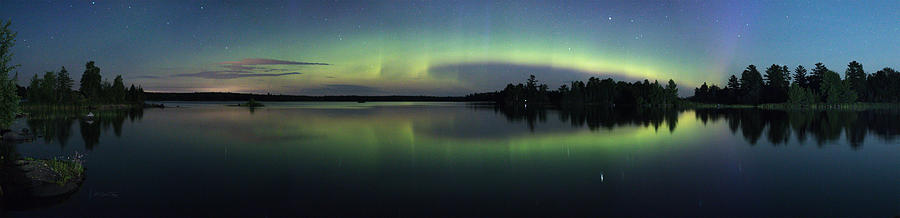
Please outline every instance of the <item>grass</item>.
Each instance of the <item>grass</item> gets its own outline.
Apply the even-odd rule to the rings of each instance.
[[[33,161],[46,165],[60,176],[56,183],[62,186],[71,180],[81,177],[84,171],[83,165],[69,160],[59,160],[55,158],[54,159],[46,160],[41,159],[37,160],[32,158],[25,158],[26,160]]]

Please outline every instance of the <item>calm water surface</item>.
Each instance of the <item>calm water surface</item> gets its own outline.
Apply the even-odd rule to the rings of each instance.
[[[78,192],[61,202],[28,209],[4,208],[1,216],[177,216],[414,215],[685,215],[813,215],[845,216],[849,215],[900,216],[900,120],[897,111],[799,112],[744,110],[711,110],[659,111],[595,109],[574,111],[544,110],[507,110],[461,103],[268,103],[268,107],[255,109],[222,106],[226,103],[168,103],[182,107],[106,113],[96,122],[89,123],[74,117],[30,118],[19,123],[47,136],[31,142],[14,145],[6,153],[41,158],[60,157],[78,152],[86,154],[87,178]]]

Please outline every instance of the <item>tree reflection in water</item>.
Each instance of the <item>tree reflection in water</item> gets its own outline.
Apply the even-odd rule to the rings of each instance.
[[[85,144],[86,149],[91,150],[99,143],[99,139],[102,131],[106,131],[113,130],[115,136],[120,137],[122,134],[122,129],[123,125],[126,120],[133,122],[139,120],[143,117],[143,109],[137,108],[138,109],[93,111],[94,117],[90,118],[84,117],[87,112],[81,111],[61,111],[57,110],[35,111],[29,111],[29,116],[26,122],[29,128],[47,144],[57,143],[62,147],[66,146],[72,133],[72,127],[76,122],[79,127],[81,136]]]
[[[900,119],[900,111],[896,110],[833,111],[823,111],[801,110],[793,111],[771,110],[741,109],[698,109],[695,115],[703,122],[725,120],[729,124],[731,132],[735,134],[739,128],[742,134],[747,141],[754,145],[766,132],[767,141],[775,145],[787,144],[792,136],[802,143],[809,139],[815,140],[816,144],[821,147],[828,143],[834,142],[840,139],[843,134],[849,145],[855,149],[860,148],[870,133],[884,140],[891,141],[900,133],[900,123],[892,122]]]
[[[586,126],[591,130],[605,129],[610,130],[618,126],[642,126],[646,127],[651,126],[658,130],[664,124],[670,132],[675,130],[677,123],[677,116],[682,110],[670,108],[632,108],[628,109],[605,107],[586,107],[558,108],[552,109],[535,107],[531,108],[521,107],[507,107],[476,105],[472,108],[490,108],[506,117],[509,122],[525,122],[530,130],[534,131],[534,127],[539,124],[547,121],[548,111],[552,111],[557,114],[560,121],[569,123],[574,127],[582,127]]]
[[[855,149],[861,148],[869,133],[883,140],[893,141],[900,132],[900,122],[892,122],[900,119],[900,110],[869,110],[853,111],[849,110],[833,111],[797,110],[793,111],[752,109],[694,109],[696,118],[705,125],[711,122],[725,121],[732,134],[740,132],[744,139],[753,146],[763,139],[776,146],[789,144],[793,136],[801,145],[812,139],[820,147],[838,141],[843,135],[851,147]],[[569,123],[575,127],[587,126],[590,130],[605,129],[609,130],[621,126],[651,126],[658,130],[663,125],[672,133],[677,126],[678,115],[686,110],[675,109],[643,108],[585,107],[548,109],[535,107],[531,108],[519,107],[493,107],[494,111],[502,114],[509,122],[525,122],[533,132],[535,126],[548,120],[548,111],[558,114],[560,121]]]
[[[861,148],[869,134],[888,141],[894,140],[900,132],[900,122],[892,122],[900,119],[900,110],[825,111],[803,110],[792,111],[751,109],[694,109],[696,118],[704,124],[715,122],[724,121],[733,134],[740,132],[744,139],[753,146],[763,139],[775,146],[789,144],[792,138],[797,140],[798,144],[804,144],[811,140],[820,147],[838,141],[843,136],[854,150]],[[532,132],[537,125],[547,122],[548,117],[555,115],[561,121],[570,124],[574,127],[586,127],[591,130],[605,129],[609,130],[622,126],[635,126],[652,127],[658,130],[662,127],[672,133],[676,129],[679,115],[684,109],[664,108],[583,107],[550,109],[535,107],[502,107],[483,105],[470,105],[475,109],[491,109],[503,116],[510,122],[524,122]],[[57,143],[64,148],[69,141],[74,123],[78,124],[86,149],[91,150],[97,145],[102,131],[112,130],[116,136],[121,136],[125,120],[133,121],[142,119],[143,109],[131,110],[114,110],[94,112],[96,116],[92,119],[83,118],[84,113],[41,111],[31,112],[27,122],[29,128],[43,138],[44,143]]]

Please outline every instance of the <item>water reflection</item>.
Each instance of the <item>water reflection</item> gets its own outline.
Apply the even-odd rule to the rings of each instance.
[[[87,150],[93,150],[99,143],[101,132],[112,130],[115,136],[120,137],[122,134],[122,128],[125,121],[133,122],[142,119],[143,115],[143,109],[129,109],[127,110],[112,110],[96,111],[92,112],[94,116],[90,118],[84,116],[89,112],[79,111],[61,111],[57,110],[35,111],[29,111],[29,116],[26,122],[28,128],[36,134],[44,144],[56,144],[64,148],[69,142],[72,132],[73,125],[77,123],[80,135]]]
[[[793,135],[796,140],[802,144],[808,140],[814,140],[817,145],[821,147],[826,144],[838,141],[843,135],[851,147],[857,149],[861,147],[870,133],[886,141],[892,141],[900,132],[900,123],[893,121],[900,120],[900,111],[896,110],[837,111],[791,111],[740,109],[702,109],[696,111],[696,117],[704,123],[722,120],[728,123],[730,131],[736,134],[739,130],[745,139],[752,144],[756,144],[765,132],[766,140],[774,145],[780,145],[787,144]]]
[[[123,125],[127,119],[132,122],[141,119],[143,115],[143,109],[131,109],[129,110],[115,110],[93,111],[94,116],[86,117],[87,111],[33,110],[28,112],[28,117],[25,121],[29,133],[34,133],[31,137],[34,142],[50,145],[57,144],[64,149],[70,141],[73,130],[73,126],[77,123],[86,150],[93,150],[100,142],[100,132],[112,130],[117,138],[121,136]],[[33,171],[39,171],[22,163],[21,159],[29,159],[34,157],[20,153],[15,141],[0,141],[0,184],[3,188],[0,197],[0,213],[3,209],[18,210],[27,210],[39,208],[44,208],[62,203],[70,199],[70,196],[77,192],[80,183],[66,184],[66,186],[41,182],[29,181],[32,177],[51,178],[39,176],[25,176]],[[75,191],[62,191],[71,188]],[[36,173],[34,175],[50,175]]]
[[[792,136],[801,144],[811,139],[820,147],[830,143],[837,142],[843,134],[851,147],[855,149],[861,148],[869,132],[883,140],[893,141],[900,132],[900,123],[892,121],[900,120],[900,111],[896,110],[832,111],[796,111],[745,109],[695,109],[695,118],[704,124],[722,121],[726,122],[732,134],[740,133],[749,144],[756,145],[765,135],[765,140],[774,145],[783,145],[789,143]],[[586,126],[591,130],[605,129],[609,130],[623,126],[651,126],[657,130],[663,126],[671,133],[676,129],[679,115],[683,110],[671,109],[590,107],[555,109],[529,108],[511,108],[491,107],[495,112],[500,113],[510,122],[524,122],[532,132],[536,126],[547,122],[549,114],[557,114],[560,121],[569,123],[574,127]],[[479,109],[488,108],[484,106],[474,106]]]
[[[120,216],[137,213],[152,216],[262,216],[335,215],[432,216],[436,213],[460,216],[485,215],[573,216],[590,214],[611,216],[640,215],[723,216],[737,214],[759,216],[778,214],[802,215],[885,214],[895,211],[899,190],[895,184],[900,172],[887,166],[899,165],[896,147],[876,139],[894,139],[899,128],[888,121],[897,120],[896,111],[799,112],[748,110],[678,110],[603,108],[529,110],[454,103],[272,103],[255,111],[213,103],[184,105],[180,108],[150,109],[86,120],[77,116],[30,120],[31,128],[52,137],[18,145],[19,152],[29,156],[52,157],[88,148],[88,177],[81,191],[65,202],[50,208],[8,214],[26,216],[57,216],[77,211],[86,216]],[[855,127],[848,139],[865,144],[866,149],[816,149],[813,141],[840,141]],[[68,129],[70,137],[81,135],[86,147],[60,133]],[[761,146],[751,147],[744,144],[765,144],[771,141],[780,147]]]
[[[582,127],[586,126],[591,130],[604,129],[611,130],[616,127],[621,126],[641,126],[646,127],[651,126],[658,130],[664,124],[667,129],[671,132],[675,130],[679,113],[683,111],[678,109],[656,108],[635,108],[619,109],[608,107],[577,107],[554,110],[551,110],[557,114],[560,121],[569,123],[574,127]],[[546,123],[549,109],[543,108],[507,107],[492,106],[493,110],[505,116],[508,121],[513,122],[525,122],[532,131],[537,123]],[[472,108],[486,108],[483,106],[480,107],[476,106]]]
[[[832,111],[793,111],[746,109],[695,109],[694,113],[696,119],[704,124],[719,122],[725,122],[732,134],[739,134],[751,145],[757,144],[763,139],[775,146],[787,144],[793,139],[802,144],[809,140],[821,147],[829,143],[837,142],[843,135],[850,146],[856,149],[861,148],[869,133],[883,140],[893,141],[900,132],[900,123],[891,121],[900,120],[900,110]],[[548,117],[554,118],[575,128],[585,128],[593,131],[602,130],[612,130],[619,127],[629,126],[652,127],[658,131],[661,127],[671,133],[677,128],[679,115],[685,110],[675,109],[587,107],[556,109],[503,107],[473,104],[467,107],[477,110],[491,110],[505,118],[508,123],[524,123],[530,132],[534,132],[536,127],[548,125]],[[93,150],[99,143],[101,132],[112,130],[115,136],[120,137],[122,133],[122,127],[125,121],[134,122],[143,118],[143,108],[130,110],[120,110],[98,111],[93,119],[85,119],[82,112],[32,111],[27,121],[28,128],[35,132],[44,144],[56,144],[64,148],[69,142],[75,123],[87,150]],[[494,131],[501,135],[510,135],[509,130],[480,130],[466,135],[468,127],[456,128],[467,125],[476,125],[465,120],[477,121],[479,119],[456,119],[454,127],[433,127],[430,132],[436,135],[449,135],[455,137],[486,137],[483,131]],[[304,111],[309,115],[319,114],[328,117],[332,116],[323,111]],[[551,130],[560,130],[554,126]],[[439,110],[433,113],[444,112]]]

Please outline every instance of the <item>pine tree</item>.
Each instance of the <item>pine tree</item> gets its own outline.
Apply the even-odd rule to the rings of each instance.
[[[121,75],[117,75],[114,79],[114,81],[109,91],[112,97],[112,102],[115,103],[120,103],[124,102],[126,93],[125,90],[123,79]]]
[[[861,64],[855,61],[853,61],[848,64],[848,68],[845,72],[845,78],[849,83],[851,89],[858,93],[860,100],[864,101],[868,101],[868,91],[867,87],[866,74]]]
[[[11,63],[13,55],[11,48],[14,46],[17,33],[10,30],[11,21],[0,22],[0,127],[6,127],[10,125],[19,111],[19,98],[17,94],[17,87],[15,83],[15,80],[9,79],[9,74],[15,70],[18,66]]]
[[[809,82],[807,76],[807,71],[802,65],[798,65],[795,69],[794,71],[793,82],[798,85],[802,88],[808,88],[809,84]]]
[[[743,96],[742,102],[746,104],[750,104],[754,105],[760,103],[760,101],[763,85],[763,80],[761,75],[755,66],[756,65],[749,65],[742,73],[740,80],[741,88],[741,92]]]
[[[821,86],[825,74],[830,71],[830,70],[821,63],[817,63],[816,62],[815,67],[812,71],[811,75],[807,77],[808,79],[809,85],[808,85],[811,90],[813,90],[818,91],[822,89]]]
[[[73,81],[65,68],[66,67],[62,67],[60,71],[58,72],[56,90],[57,102],[64,103],[71,103],[72,99],[71,94],[73,83]]]
[[[674,104],[678,99],[678,93],[677,95],[678,90],[677,85],[674,81],[670,79],[668,82],[667,86],[665,87],[666,93],[667,104]]]
[[[787,88],[789,83],[787,76],[784,72],[784,67],[772,64],[769,68],[766,69],[765,80],[767,86],[775,88]]]
[[[99,100],[101,93],[101,84],[102,79],[100,73],[100,68],[96,67],[94,61],[88,61],[85,66],[85,70],[81,78],[80,83],[80,90],[83,95],[87,98],[89,102],[95,102]]]
[[[728,80],[728,82],[726,88],[734,90],[736,90],[740,89],[740,83],[738,79],[735,75],[731,75],[731,76]]]
[[[27,89],[27,99],[29,103],[38,103],[43,102],[41,91],[42,90],[41,85],[43,84],[40,78],[37,74],[35,74],[30,81],[30,83]]]
[[[52,104],[56,102],[57,97],[56,92],[57,83],[56,72],[49,71],[44,74],[40,87],[40,92],[42,103],[48,104]]]
[[[790,82],[788,76],[789,78],[789,71],[786,66],[779,66],[774,64],[766,69],[765,80],[766,82],[764,91],[765,101],[770,103],[779,102],[784,102],[787,98],[787,91]]]

